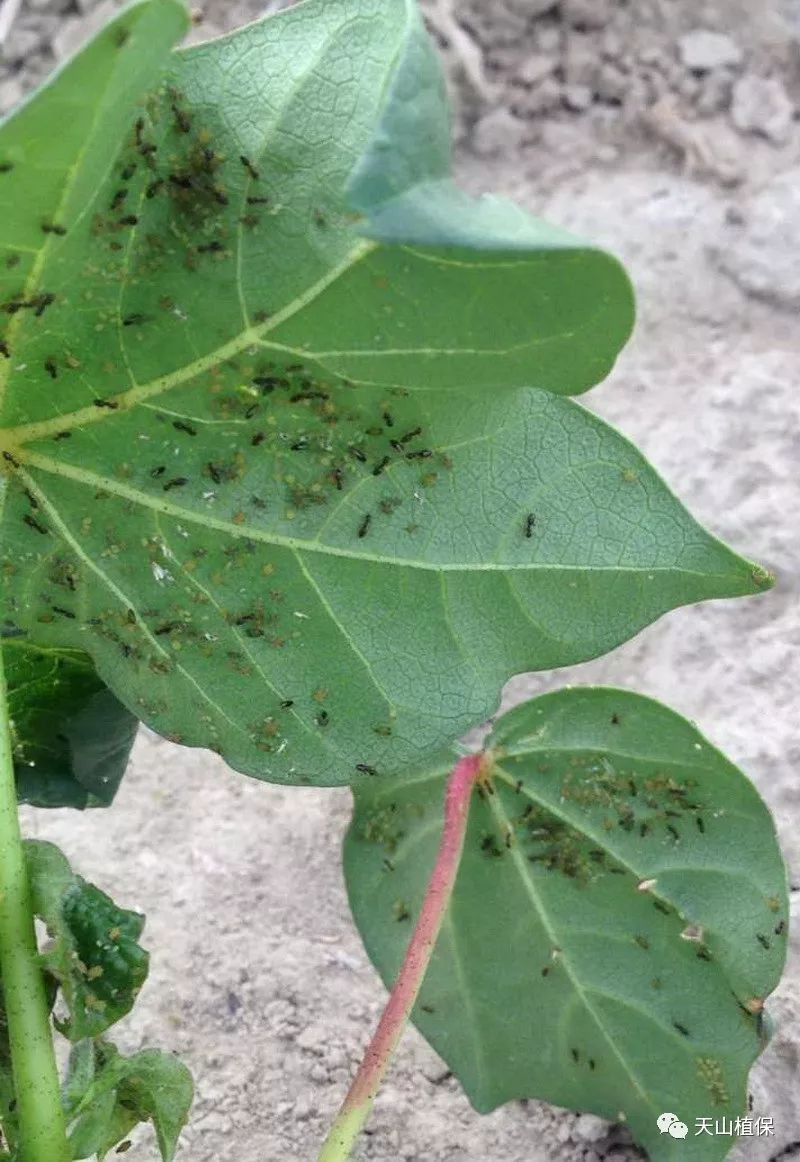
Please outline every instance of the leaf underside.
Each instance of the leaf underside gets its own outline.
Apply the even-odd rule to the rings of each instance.
[[[756,592],[767,578],[702,531],[625,439],[563,396],[583,391],[606,374],[631,328],[631,288],[616,261],[498,200],[472,201],[451,186],[447,111],[439,68],[413,6],[368,0],[313,0],[220,40],[174,55],[160,84],[157,71],[183,19],[168,0],[151,0],[124,13],[57,81],[0,128],[0,441],[5,475],[2,562],[5,636],[43,648],[89,654],[102,680],[131,712],[176,742],[213,748],[241,771],[276,781],[333,784],[407,769],[492,711],[500,685],[514,672],[572,664],[610,650],[676,604]],[[56,141],[45,129],[66,122]]]
[[[503,716],[487,744],[496,753],[491,795],[476,796],[454,894],[414,1014],[415,1023],[459,1078],[474,1106],[484,1113],[511,1099],[534,1097],[625,1122],[655,1161],[723,1158],[731,1141],[692,1136],[696,1117],[745,1116],[747,1071],[763,1047],[760,1008],[778,981],[785,957],[788,905],[784,870],[768,810],[749,781],[683,719],[647,698],[612,689],[571,689],[541,697]],[[420,906],[441,833],[443,793],[452,756],[397,784],[361,785],[344,853],[350,904],[370,956],[388,984],[394,981]],[[664,1111],[675,1112],[693,1131],[685,1141],[659,1134],[655,1119]]]

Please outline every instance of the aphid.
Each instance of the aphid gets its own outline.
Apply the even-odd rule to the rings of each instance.
[[[307,449],[309,445],[309,441],[307,437],[303,436],[290,445],[290,449],[293,451],[298,451]]]
[[[140,313],[133,313],[124,317],[122,321],[123,325],[127,327],[130,326],[140,325],[147,321],[147,315]]]
[[[278,378],[274,376],[256,376],[252,381],[254,385],[259,387],[263,394],[269,394],[278,386],[283,382]]]
[[[260,177],[259,171],[255,168],[249,159],[244,155],[240,155],[240,161],[243,166],[253,181],[258,181]]]
[[[245,202],[249,205],[264,205],[269,204],[270,200],[267,196],[248,196]]]
[[[0,174],[4,174],[8,173],[12,171],[14,167],[12,163],[8,161],[0,162]]]
[[[426,459],[432,457],[434,453],[429,449],[424,449],[405,453],[407,460]]]
[[[266,438],[266,434],[262,431],[258,431],[260,432],[255,433],[251,439],[251,445],[255,447],[260,445]]]
[[[251,214],[247,214],[242,216],[240,220],[242,224],[248,228],[252,229],[259,225],[260,220],[257,215]]]
[[[785,920],[781,920],[778,924],[774,929],[775,935],[783,935],[786,929],[786,924]]]
[[[122,180],[126,181],[131,179],[135,173],[137,168],[135,163],[130,163],[121,170],[121,175]]]
[[[43,233],[48,234],[53,234],[58,236],[62,236],[66,235],[67,231],[65,227],[59,224],[48,222],[43,222],[41,228]]]
[[[164,187],[164,180],[160,178],[157,178],[146,187],[145,196],[147,199],[151,199]]]
[[[151,470],[150,475],[153,479],[157,479],[161,477],[165,473],[166,469],[165,465],[160,465],[155,467]]]
[[[575,1048],[571,1048],[570,1052],[573,1060],[576,1064],[579,1062],[580,1056],[579,1051]]]
[[[611,724],[615,725],[619,725],[620,719],[618,714],[614,713],[611,717]]]
[[[164,484],[162,489],[166,492],[176,488],[181,487],[188,483],[188,478],[184,477],[175,477]]]
[[[117,48],[121,48],[128,43],[131,34],[129,29],[125,28],[120,28],[115,32],[114,39],[114,43]]]
[[[596,1068],[596,1063],[594,1059],[590,1058],[589,1057],[588,1062],[588,1063],[590,1070],[594,1071]]]
[[[26,525],[43,535],[48,535],[49,530],[37,521],[34,517],[29,514],[25,514],[22,519]]]
[[[210,242],[196,247],[198,253],[217,253],[224,250],[223,244],[219,240],[214,240]]]
[[[191,129],[191,121],[185,112],[173,101],[171,107],[176,125],[179,131],[185,134],[189,133]]]
[[[392,428],[394,425],[394,420],[390,412],[384,410],[383,414],[383,418],[384,422],[388,428]]]
[[[259,405],[254,403],[247,408],[244,413],[245,419],[250,419],[254,417],[259,410]]]
[[[377,770],[373,767],[364,763],[357,763],[355,769],[360,772],[372,776],[377,776]]]
[[[131,1148],[133,1143],[131,1139],[125,1139],[116,1147],[115,1152],[117,1154],[122,1154],[126,1152]]]
[[[387,455],[378,462],[372,470],[372,475],[375,476],[382,474],[385,469],[390,463],[390,458]]]
[[[110,204],[110,210],[115,211],[119,209],[127,198],[128,192],[128,188],[120,188],[114,195]]]
[[[433,1014],[435,1011],[435,1007],[427,1004],[421,1004],[420,1006],[421,1010],[429,1014]]]
[[[52,605],[50,610],[68,619],[74,620],[76,617],[75,613],[60,606]]]
[[[768,937],[763,934],[757,932],[756,937],[760,945],[767,951],[771,946]]]
[[[11,356],[10,349],[5,341],[0,341],[0,354],[6,358],[10,358]]]
[[[134,214],[130,214],[120,218],[118,224],[121,226],[128,226],[133,227],[139,224],[139,220],[138,216]]]
[[[331,717],[328,712],[322,709],[317,715],[315,720],[318,726],[323,728],[327,726]]]
[[[57,365],[53,358],[49,358],[45,360],[44,366],[51,378],[55,380],[58,375]]]
[[[670,915],[671,911],[670,907],[663,901],[657,899],[653,901],[653,906],[662,913],[666,915]]]
[[[298,402],[318,400],[328,400],[330,397],[328,393],[321,391],[303,391],[290,397],[290,402]]]
[[[282,709],[291,709],[294,705],[294,699],[287,699],[282,701],[281,701],[280,705]]]
[[[212,462],[207,463],[207,469],[214,483],[218,484],[222,483],[224,479],[217,466]]]
[[[390,445],[394,451],[400,454],[404,454],[405,449],[401,443],[395,439],[390,440]]]
[[[35,308],[35,317],[41,317],[48,306],[55,302],[56,295],[49,293],[44,293],[35,297],[28,305]]]
[[[56,441],[71,438],[72,434],[71,431],[66,431],[61,431],[55,434],[53,438],[55,442]]]
[[[361,463],[365,463],[367,459],[366,455],[358,448],[352,445],[348,447],[348,451],[354,459]]]
[[[534,514],[530,513],[526,516],[525,527],[525,537],[529,539],[532,538],[536,519]]]
[[[342,491],[343,487],[343,480],[344,478],[342,468],[336,467],[331,471],[331,476],[338,491]]]
[[[680,838],[679,832],[677,830],[672,824],[668,824],[666,828],[667,830],[672,836],[675,842],[678,842]]]
[[[644,950],[649,950],[650,944],[646,937],[637,934],[634,938],[635,942],[638,946]]]
[[[422,433],[422,427],[416,427],[400,438],[399,443],[403,446],[418,436]]]
[[[26,488],[24,491],[30,505],[32,509],[37,510],[39,506],[38,502],[33,494]],[[68,574],[66,580],[69,588],[74,589],[74,582]]]
[[[226,193],[218,187],[213,187],[211,191],[212,196],[217,203],[226,207],[229,203],[229,199]]]
[[[3,450],[2,455],[5,460],[10,463],[15,467],[19,468],[19,463],[13,455],[12,453],[6,450]]]
[[[364,515],[358,529],[358,536],[360,539],[365,538],[369,530],[372,518],[370,513]]]
[[[701,816],[695,816],[695,821],[697,828],[701,834],[705,834],[705,825],[704,821]]]
[[[175,429],[193,437],[197,435],[197,431],[192,425],[185,421],[181,420],[174,420],[172,425]]]
[[[689,1031],[684,1025],[676,1021],[672,1022],[674,1028],[683,1036],[688,1038],[690,1035]]]
[[[546,966],[542,968],[541,973],[542,977],[546,978],[549,974],[550,970],[550,966]]]
[[[711,953],[706,946],[701,946],[697,951],[696,955],[700,959],[707,962],[711,962],[713,958]]]
[[[98,398],[93,400],[94,407],[112,410],[117,410],[120,404],[116,401]]]

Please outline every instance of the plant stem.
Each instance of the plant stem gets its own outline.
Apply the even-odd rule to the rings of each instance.
[[[369,1115],[377,1092],[409,1019],[430,961],[453,890],[462,854],[472,790],[484,764],[485,755],[479,754],[463,758],[455,765],[447,785],[442,835],[435,865],[430,878],[418,920],[397,979],[377,1029],[369,1045],[353,1082],[318,1156],[317,1162],[346,1162]]]
[[[19,1124],[22,1162],[69,1162],[72,1155],[67,1141],[44,978],[39,964],[27,871],[19,824],[6,684],[0,649],[0,979],[8,1027],[17,1116]]]

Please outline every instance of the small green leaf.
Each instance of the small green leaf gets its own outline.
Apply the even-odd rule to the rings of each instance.
[[[33,840],[26,845],[34,913],[44,921],[52,942],[42,956],[43,966],[58,982],[68,1015],[56,1021],[61,1032],[74,1041],[97,1036],[129,1012],[147,976],[148,955],[137,942],[144,925],[144,917],[137,913],[118,908],[107,895],[72,872],[65,857],[54,845]]]
[[[76,807],[109,806],[124,774],[138,723],[99,679],[88,656],[77,651],[33,647],[14,639],[4,642],[7,683],[18,797],[23,802],[42,807]]]
[[[152,1121],[163,1162],[172,1162],[180,1133],[186,1122],[193,1098],[192,1079],[186,1067],[175,1057],[157,1050],[143,1050],[129,1057],[122,1056],[113,1045],[104,1041],[86,1042],[93,1055],[93,1079],[86,1089],[78,1106],[67,1110],[71,1122],[70,1141],[75,1159],[97,1155],[101,1159],[122,1142],[137,1124]]]
[[[784,870],[770,815],[751,783],[686,721],[649,699],[612,689],[573,689],[547,695],[518,708],[499,720],[488,743],[495,756],[491,793],[475,799],[456,887],[413,1019],[459,1078],[475,1107],[484,1112],[514,1098],[535,1097],[626,1122],[656,1162],[724,1158],[731,1142],[692,1135],[683,1141],[659,1134],[655,1118],[669,1110],[692,1128],[696,1118],[746,1115],[746,1074],[764,1045],[761,1008],[778,980],[785,959],[788,906]],[[387,983],[394,981],[418,911],[440,836],[444,782],[452,759],[446,759],[403,783],[362,785],[344,852],[350,904],[370,955]]]

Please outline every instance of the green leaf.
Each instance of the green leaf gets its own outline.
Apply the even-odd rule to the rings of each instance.
[[[193,1098],[193,1086],[190,1074],[184,1065],[173,1056],[156,1050],[143,1050],[130,1057],[123,1057],[111,1043],[85,1041],[75,1048],[93,1063],[89,1072],[81,1062],[80,1073],[84,1087],[78,1102],[69,1102],[66,1107],[70,1123],[70,1142],[74,1158],[79,1159],[98,1155],[101,1159],[122,1142],[138,1123],[149,1121],[153,1124],[163,1162],[172,1162],[180,1133],[186,1122]]]
[[[43,147],[28,123],[42,102],[50,124],[59,118],[60,87],[85,90],[86,57],[0,131],[0,155],[15,163],[0,179],[19,210],[0,242],[20,264],[2,272],[6,321],[0,447],[6,451],[2,579],[10,619],[42,647],[89,652],[102,680],[137,717],[176,742],[211,747],[244,772],[283,782],[345,783],[370,772],[398,773],[488,714],[510,673],[576,663],[611,648],[678,603],[755,592],[767,579],[701,531],[624,439],[559,395],[581,392],[605,374],[631,329],[631,287],[617,261],[497,200],[472,201],[450,184],[447,113],[440,72],[414,5],[385,0],[311,0],[233,35],[181,53],[138,109],[117,100],[87,153],[70,137],[76,190],[56,222],[67,234],[45,236],[25,197]],[[66,596],[52,582],[53,561],[75,584]],[[103,137],[105,169],[84,174]],[[109,53],[115,39],[104,33],[93,53]]]
[[[124,774],[138,723],[99,679],[88,656],[75,651],[31,646],[14,638],[5,642],[5,664],[18,796],[20,801],[43,807],[85,807],[110,805]]]
[[[105,893],[72,872],[66,859],[56,846],[44,842],[30,841],[26,845],[34,914],[44,921],[52,942],[42,956],[43,966],[58,982],[68,1015],[56,1021],[59,1030],[73,1041],[97,1036],[129,1012],[147,976],[148,955],[138,943],[144,924],[144,917],[137,913],[119,908]]]
[[[475,797],[456,887],[413,1020],[459,1078],[474,1106],[485,1113],[514,1098],[534,1097],[625,1122],[654,1160],[723,1158],[731,1140],[694,1136],[695,1118],[746,1115],[746,1074],[764,1045],[761,1005],[777,983],[785,958],[788,905],[784,870],[769,812],[749,781],[686,721],[651,700],[617,689],[560,690],[521,706],[500,719],[487,744],[494,753],[493,793]],[[356,810],[344,849],[350,904],[369,953],[388,985],[396,978],[440,839],[444,783],[453,757],[447,757],[400,784],[365,784],[356,791]],[[671,1111],[693,1129],[685,1141],[659,1134],[655,1118]]]

